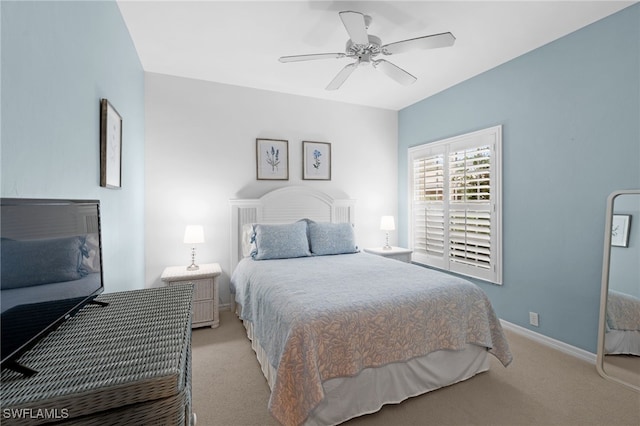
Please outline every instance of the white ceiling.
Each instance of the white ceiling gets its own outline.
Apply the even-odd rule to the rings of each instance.
[[[622,9],[635,2],[601,1],[505,1],[313,1],[163,1],[117,0],[145,71],[390,109],[398,110],[541,46]],[[325,87],[350,59],[332,59],[280,64],[278,57],[288,55],[343,52],[348,36],[337,13],[344,10],[352,10],[370,15],[373,19],[368,33],[380,37],[383,44],[448,31],[454,34],[456,41],[453,47],[411,52],[384,57],[419,78],[412,86],[402,86],[371,67],[359,67],[338,91],[324,91]]]

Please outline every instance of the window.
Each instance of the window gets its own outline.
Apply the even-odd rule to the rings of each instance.
[[[413,261],[419,263],[478,278],[498,284],[502,282],[501,251],[501,125],[491,128],[415,147],[409,148],[410,194],[410,245],[413,250]]]

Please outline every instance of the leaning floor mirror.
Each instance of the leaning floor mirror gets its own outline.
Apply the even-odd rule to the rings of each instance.
[[[607,201],[600,314],[598,342],[597,365],[598,372],[605,378],[619,383],[640,392],[640,190],[623,190],[612,192]]]

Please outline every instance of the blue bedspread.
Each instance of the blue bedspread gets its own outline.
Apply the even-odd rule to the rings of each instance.
[[[248,258],[241,261],[232,276],[231,283],[236,302],[241,305],[241,318],[252,323],[255,335],[267,353],[269,361],[277,373],[269,405],[272,414],[284,424],[300,424],[323,397],[322,382],[331,378],[355,375],[364,368],[381,366],[393,362],[400,362],[438,350],[462,350],[467,343],[484,346],[506,366],[512,358],[499,322],[487,297],[479,287],[469,281],[430,269],[364,253],[259,261]]]

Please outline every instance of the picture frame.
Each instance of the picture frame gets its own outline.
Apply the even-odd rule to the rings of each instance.
[[[270,139],[257,138],[256,141],[256,172],[258,180],[289,180],[289,165],[288,140]]]
[[[113,189],[121,188],[122,166],[121,168],[122,154],[122,117],[108,100],[104,98],[100,102],[100,186]]]
[[[621,214],[614,214],[612,218],[611,242],[611,246],[624,247],[628,247],[629,241],[629,232],[631,220],[631,215]]]
[[[323,142],[303,141],[303,180],[331,180],[331,143]]]

